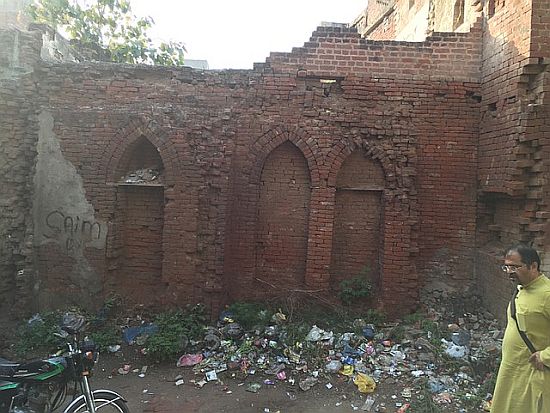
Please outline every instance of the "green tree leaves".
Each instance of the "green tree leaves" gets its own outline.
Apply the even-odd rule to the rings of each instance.
[[[136,64],[140,63],[171,66],[183,65],[185,49],[183,43],[172,41],[155,46],[148,34],[149,29],[155,24],[151,17],[143,17],[139,18],[133,14],[128,0],[95,0],[87,2],[83,5],[75,0],[35,0],[28,10],[31,17],[38,23],[45,23],[57,30],[61,29],[80,46],[94,50],[100,49],[112,62]]]

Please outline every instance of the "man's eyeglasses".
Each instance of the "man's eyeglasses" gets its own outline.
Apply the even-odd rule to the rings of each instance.
[[[502,271],[506,272],[507,273],[511,273],[515,272],[519,269],[525,266],[525,264],[520,264],[522,265],[502,265],[501,267]]]

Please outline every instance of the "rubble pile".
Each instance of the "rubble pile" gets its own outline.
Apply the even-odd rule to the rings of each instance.
[[[146,168],[144,169],[139,169],[129,173],[123,178],[123,182],[127,184],[143,184],[160,183],[161,172],[157,169],[151,168]]]

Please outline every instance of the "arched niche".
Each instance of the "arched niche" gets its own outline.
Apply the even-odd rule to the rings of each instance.
[[[162,277],[164,214],[164,192],[163,175],[164,167],[162,159],[156,147],[144,136],[140,136],[126,147],[116,166],[113,176],[115,180],[116,196],[114,217],[112,222],[113,240],[109,253],[108,274],[105,290],[123,295],[126,300],[133,303],[154,304],[163,292]]]
[[[273,150],[266,158],[260,175],[255,241],[255,254],[256,258],[255,269],[256,276],[265,281],[279,285],[303,285],[305,276],[307,253],[308,225],[311,187],[311,180],[307,162],[301,151],[291,141],[286,141]]]
[[[144,136],[141,136],[127,146],[119,161],[115,171],[115,178],[120,184],[124,183],[135,184],[146,184],[150,186],[153,184],[162,184],[164,168],[162,159],[156,147]],[[131,176],[137,174],[147,174],[141,179],[132,180]]]
[[[383,221],[383,192],[385,185],[385,178],[383,170],[379,162],[373,159],[362,149],[356,149],[344,161],[336,177],[336,187],[332,245],[330,271],[331,289],[339,290],[341,282],[365,274],[374,284],[378,284],[380,276],[380,259],[382,255],[383,245],[381,225]]]

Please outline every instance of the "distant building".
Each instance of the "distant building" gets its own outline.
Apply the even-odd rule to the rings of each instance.
[[[185,59],[184,62],[184,66],[189,67],[196,69],[207,70],[209,69],[208,61],[206,60]]]
[[[322,21],[319,26],[322,27],[345,28],[348,28],[350,25],[348,23],[344,23],[330,22]]]
[[[370,0],[367,7],[351,24],[363,37],[376,40],[424,41],[428,35],[434,32],[467,32],[472,24],[482,15],[484,4],[481,0],[468,1],[464,0]],[[488,2],[487,16],[494,12],[494,0]]]

